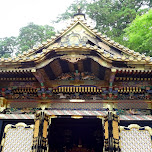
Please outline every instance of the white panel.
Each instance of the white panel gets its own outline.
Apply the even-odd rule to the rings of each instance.
[[[120,139],[120,143],[121,151],[124,152],[152,152],[152,147],[151,136],[149,132],[145,130],[140,130],[133,128],[130,130],[122,130],[120,134],[121,138]]]
[[[16,127],[18,128],[8,128],[7,132],[6,133],[4,144],[2,151],[3,152],[31,152],[32,143],[33,137],[33,129],[31,128],[25,128],[21,126]]]

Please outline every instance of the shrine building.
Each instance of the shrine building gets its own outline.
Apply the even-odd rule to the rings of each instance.
[[[57,34],[41,44],[13,58],[0,58],[0,129],[1,151],[4,152],[121,152],[152,152],[152,62],[152,58],[129,49],[121,45],[90,26],[84,14],[78,12],[71,21],[68,26]]]

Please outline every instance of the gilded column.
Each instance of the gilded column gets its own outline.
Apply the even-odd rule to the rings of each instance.
[[[119,144],[119,123],[118,116],[114,114],[111,112],[110,111],[106,117],[105,116],[104,129],[104,141],[105,151],[110,152],[116,152],[120,151]]]
[[[36,114],[35,123],[35,127],[34,131],[33,140],[32,152],[47,152],[48,146],[48,133],[49,119],[47,113],[46,115],[44,111],[42,111]]]

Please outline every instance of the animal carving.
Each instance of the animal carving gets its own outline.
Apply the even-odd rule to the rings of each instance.
[[[63,80],[93,80],[98,78],[92,73],[87,72],[83,72],[81,73],[77,71],[73,73],[64,73],[56,79]]]
[[[67,73],[63,74],[59,79],[63,80],[67,80],[73,77],[69,74]]]
[[[91,80],[95,79],[95,76],[92,74],[89,75],[89,73],[81,73],[82,80]]]

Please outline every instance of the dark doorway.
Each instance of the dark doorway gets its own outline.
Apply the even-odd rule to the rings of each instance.
[[[73,118],[55,118],[54,120],[53,118],[49,129],[49,152],[102,152],[103,150],[103,146],[104,142],[103,137],[103,130],[102,121],[101,119],[93,118],[71,119]]]

